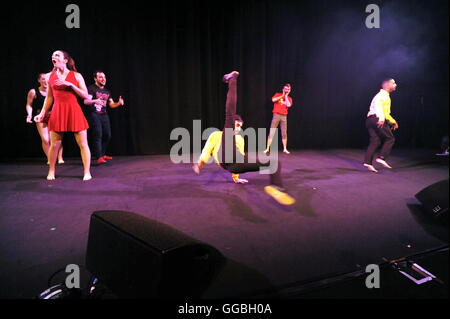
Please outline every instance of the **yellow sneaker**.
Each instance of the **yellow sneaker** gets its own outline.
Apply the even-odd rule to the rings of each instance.
[[[266,186],[264,189],[266,193],[276,200],[276,201],[282,205],[293,205],[296,201],[295,199],[288,194],[284,192],[283,192],[276,187],[274,186]]]

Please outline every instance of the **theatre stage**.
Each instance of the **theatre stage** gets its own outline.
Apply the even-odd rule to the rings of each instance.
[[[200,176],[194,174],[189,164],[173,165],[168,156],[116,157],[105,165],[92,167],[93,181],[81,182],[82,167],[80,158],[68,159],[65,164],[57,167],[57,181],[46,182],[47,167],[43,159],[26,159],[11,163],[0,163],[0,298],[32,298],[47,288],[47,281],[53,273],[69,264],[84,265],[90,217],[95,210],[121,210],[135,213],[166,224],[192,237],[215,247],[227,258],[227,267],[203,294],[205,298],[254,296],[269,291],[276,291],[297,283],[305,283],[335,275],[364,269],[366,265],[379,263],[448,245],[448,233],[426,223],[413,207],[418,203],[413,195],[431,184],[449,177],[448,163],[434,156],[435,150],[394,150],[390,162],[394,166],[393,170],[381,169],[377,175],[362,168],[363,150],[294,150],[291,155],[281,155],[284,183],[298,202],[290,207],[281,206],[263,192],[263,188],[268,182],[268,176],[251,173],[242,175],[251,182],[247,185],[236,185],[230,181],[230,174],[213,164],[207,165]],[[83,271],[83,284],[89,280],[89,272]]]

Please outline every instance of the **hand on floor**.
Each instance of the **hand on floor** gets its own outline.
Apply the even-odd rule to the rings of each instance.
[[[244,179],[237,178],[239,179],[234,180],[234,183],[239,184],[244,184],[248,183],[248,180]]]

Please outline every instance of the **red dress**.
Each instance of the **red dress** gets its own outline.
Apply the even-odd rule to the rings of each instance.
[[[49,84],[52,88],[54,100],[52,110],[48,124],[49,131],[62,132],[78,132],[89,129],[88,123],[77,100],[77,95],[71,88],[56,86],[55,81],[59,79],[55,71],[53,71],[50,76],[49,80]],[[78,86],[74,71],[70,71],[65,80]]]

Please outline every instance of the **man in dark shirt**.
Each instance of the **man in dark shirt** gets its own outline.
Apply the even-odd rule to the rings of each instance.
[[[87,106],[86,115],[90,127],[88,131],[89,135],[89,140],[93,158],[96,159],[98,164],[106,163],[106,161],[112,159],[112,157],[106,155],[106,149],[111,138],[111,130],[109,117],[107,113],[107,108],[108,104],[112,108],[116,108],[124,104],[124,99],[120,96],[118,102],[114,102],[112,98],[109,90],[105,88],[106,82],[106,77],[103,71],[97,71],[93,74],[95,83],[88,87],[89,99],[84,100],[84,104]]]

